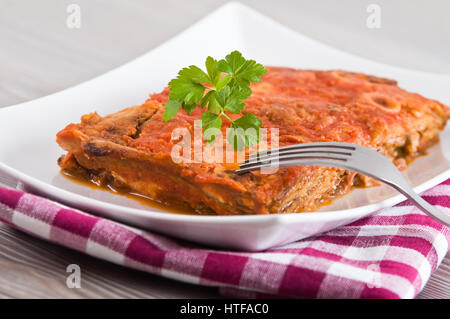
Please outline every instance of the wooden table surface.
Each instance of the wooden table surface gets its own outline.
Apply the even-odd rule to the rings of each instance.
[[[48,0],[0,0],[0,107],[16,104],[50,94],[97,76],[152,49],[224,3],[224,0],[175,0],[153,1],[125,0],[121,1],[89,0],[52,1]],[[450,74],[449,43],[450,27],[450,2],[441,0],[430,3],[418,1],[376,1],[381,7],[381,29],[370,29],[366,27],[367,6],[374,1],[349,0],[336,2],[331,0],[313,1],[292,1],[246,0],[242,2],[304,34],[345,51],[386,63],[426,71]],[[0,297],[9,298],[219,298],[216,288],[194,286],[135,271],[99,260],[29,236],[0,223]],[[450,253],[420,294],[418,298],[450,298]],[[82,272],[82,289],[69,289],[66,285],[66,266],[73,263],[80,265]],[[67,28],[67,6],[74,3],[80,6],[81,12],[81,24],[79,29]]]

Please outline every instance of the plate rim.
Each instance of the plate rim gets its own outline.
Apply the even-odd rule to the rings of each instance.
[[[53,198],[57,198],[58,202],[78,202],[90,203],[94,207],[99,207],[129,214],[139,217],[170,221],[176,220],[180,221],[202,223],[219,222],[228,224],[237,222],[241,223],[270,222],[275,221],[282,224],[288,222],[311,221],[320,217],[320,222],[335,221],[355,218],[359,219],[372,214],[384,208],[393,206],[406,199],[403,195],[398,194],[377,202],[361,206],[338,210],[307,212],[291,214],[243,215],[188,215],[146,210],[137,208],[128,207],[92,198],[63,189],[22,172],[0,161],[0,172],[17,179],[21,183],[28,185]],[[327,48],[347,55],[353,58],[360,59],[406,72],[412,72],[423,75],[437,77],[450,81],[450,75],[423,71],[406,68],[375,61],[338,49],[302,34],[246,5],[236,1],[231,1],[217,8],[188,27],[152,49],[115,68],[85,81],[59,91],[28,101],[3,107],[0,110],[0,114],[9,112],[14,108],[24,108],[38,101],[45,100],[99,80],[143,58],[152,51],[160,49],[180,37],[200,23],[214,15],[220,14],[226,10],[246,10],[276,24],[294,35],[304,37]],[[437,185],[450,177],[450,169],[449,169],[414,187],[414,191],[421,192]]]

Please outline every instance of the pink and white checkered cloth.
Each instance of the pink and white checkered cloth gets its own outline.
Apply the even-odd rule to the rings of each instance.
[[[13,227],[33,235],[111,262],[174,279],[196,284],[218,286],[222,294],[232,297],[268,297],[345,298],[413,298],[420,292],[449,249],[450,230],[422,213],[408,202],[383,210],[372,216],[317,236],[261,252],[237,252],[207,249],[198,245],[132,228],[113,221],[91,215],[30,194],[0,187],[0,220]],[[423,194],[427,201],[450,213],[450,179]]]

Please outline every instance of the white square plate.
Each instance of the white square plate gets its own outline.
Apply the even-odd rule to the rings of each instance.
[[[400,202],[404,198],[386,186],[358,190],[315,213],[254,216],[192,216],[166,213],[142,205],[131,199],[74,184],[60,175],[56,160],[63,152],[55,142],[55,134],[70,122],[79,122],[80,116],[95,110],[103,115],[118,111],[125,107],[142,103],[151,92],[160,92],[180,68],[191,64],[202,65],[206,56],[222,57],[236,48],[245,56],[267,65],[272,65],[316,69],[343,69],[396,79],[401,87],[450,104],[450,76],[411,71],[377,63],[341,52],[305,37],[238,3],[228,3],[166,43],[131,62],[92,80],[55,94],[22,104],[0,109],[0,173],[16,178],[25,190],[45,195],[70,205],[130,224],[204,244],[242,250],[260,250],[301,239],[351,222],[384,207]],[[441,142],[430,150],[428,156],[417,159],[404,174],[417,191],[423,191],[450,177],[450,133],[448,129],[441,135]],[[216,21],[228,21],[226,27]]]

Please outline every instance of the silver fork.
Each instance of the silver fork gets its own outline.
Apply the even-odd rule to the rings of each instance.
[[[271,168],[291,166],[328,166],[340,168],[360,173],[378,180],[389,185],[401,193],[409,199],[419,208],[428,215],[445,225],[450,226],[450,215],[443,212],[431,205],[419,196],[411,187],[397,168],[390,160],[378,152],[367,147],[354,144],[335,142],[319,142],[317,143],[308,143],[292,145],[275,149],[263,151],[249,155],[246,160],[235,173],[242,174],[255,170],[263,168]]]

